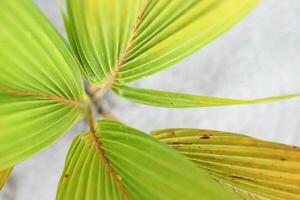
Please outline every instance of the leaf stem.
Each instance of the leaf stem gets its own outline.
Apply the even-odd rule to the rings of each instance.
[[[89,109],[88,112],[87,120],[90,128],[90,130],[92,133],[96,133],[97,131],[96,118],[96,110],[94,105],[92,104],[91,104]]]

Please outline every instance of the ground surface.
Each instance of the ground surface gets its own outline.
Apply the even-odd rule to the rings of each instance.
[[[162,89],[208,95],[245,98],[252,98],[276,95],[294,92],[300,92],[300,0],[281,1],[277,0],[266,0],[259,8],[232,30],[203,49],[172,68],[145,80],[135,83],[135,85],[149,88]],[[172,110],[149,107],[128,102],[110,94],[106,99],[106,104],[111,107],[113,112],[125,122],[132,126],[145,131],[171,127],[191,127],[224,130],[244,133],[248,135],[264,139],[296,145],[300,145],[300,137],[299,133],[300,125],[300,99],[277,103],[249,106],[241,106],[217,108],[207,108],[182,110],[178,109]],[[73,137],[79,132],[85,130],[85,125],[81,123],[64,136],[43,151],[17,166],[14,171],[8,188],[0,196],[0,200],[54,200],[57,185],[68,148]],[[63,27],[59,17],[59,12],[53,0],[35,0],[62,32]]]

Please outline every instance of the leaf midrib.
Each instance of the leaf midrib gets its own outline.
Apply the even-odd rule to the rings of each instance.
[[[96,151],[98,154],[104,166],[105,165],[107,169],[107,170],[111,175],[112,179],[115,183],[117,187],[118,187],[120,192],[124,198],[124,200],[130,200],[129,194],[128,193],[122,181],[119,177],[120,177],[114,169],[112,164],[107,155],[105,150],[102,146],[101,140],[97,135],[99,131],[99,130],[97,127],[96,129],[92,129],[90,135],[91,133],[91,138],[95,146]]]
[[[125,63],[125,62],[129,55],[129,53],[132,49],[134,46],[134,44],[138,35],[139,28],[142,22],[143,22],[142,18],[143,19],[145,12],[150,4],[150,0],[147,0],[145,4],[138,15],[136,20],[134,28],[130,36],[129,35],[129,40],[127,44],[125,49],[120,55],[116,65],[114,66],[110,76],[108,78],[106,82],[103,87],[108,89],[111,88],[115,81],[117,79],[120,72]]]
[[[36,97],[52,100],[62,103],[68,106],[79,107],[83,108],[85,107],[85,103],[72,99],[66,99],[59,96],[50,95],[36,92],[29,92],[18,89],[12,87],[1,85],[0,86],[0,90],[1,90],[8,93],[14,94],[19,96]]]

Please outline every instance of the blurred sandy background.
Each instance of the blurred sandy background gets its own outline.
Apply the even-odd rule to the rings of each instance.
[[[147,79],[134,83],[134,85],[149,88],[216,96],[239,98],[254,98],[278,95],[287,93],[300,92],[300,0],[267,0],[248,17],[230,31],[197,53],[171,68]],[[188,109],[184,110],[178,109],[171,110],[134,104],[110,94],[106,98],[105,104],[112,109],[112,112],[129,125],[145,131],[171,127],[189,127],[213,129],[244,133],[248,135],[264,139],[296,145],[300,145],[300,99],[260,105],[211,108]],[[65,157],[72,138],[78,133],[86,129],[85,124],[81,123],[53,144],[28,160],[16,166],[7,188],[0,196],[0,200],[55,200],[56,187],[63,167]],[[35,0],[55,24],[62,33],[63,26],[54,0]]]

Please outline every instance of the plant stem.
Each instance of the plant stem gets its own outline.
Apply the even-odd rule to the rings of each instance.
[[[93,103],[93,104],[97,106],[101,100],[105,95],[108,91],[109,90],[105,87],[101,88],[99,88],[93,85],[89,84],[88,84],[86,88],[86,91],[88,95]]]
[[[88,119],[89,123],[90,126],[94,124],[91,122],[96,120],[95,119],[96,113],[97,113],[103,117],[105,119],[116,121],[120,121],[119,122],[121,121],[111,113],[109,111],[105,110],[101,104],[101,99],[104,97],[108,90],[107,88],[99,88],[93,85],[88,84],[86,87],[86,92],[87,94],[90,98],[92,102],[92,104],[89,110],[89,117],[87,117],[92,119]]]

